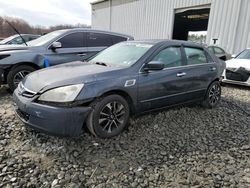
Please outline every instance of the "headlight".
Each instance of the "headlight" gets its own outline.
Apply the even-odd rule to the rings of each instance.
[[[77,96],[81,90],[83,88],[84,84],[79,84],[77,85],[71,85],[57,88],[49,90],[42,94],[38,99],[39,101],[56,102],[70,102],[74,101],[74,100]]]

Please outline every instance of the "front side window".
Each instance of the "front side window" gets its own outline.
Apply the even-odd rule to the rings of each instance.
[[[45,44],[49,42],[52,42],[58,37],[64,33],[65,33],[65,30],[57,30],[59,31],[55,31],[42,36],[34,40],[30,41],[27,43],[29,47],[30,46],[40,46]]]
[[[87,43],[88,47],[100,47],[111,46],[113,44],[112,41],[112,36],[107,34],[99,33],[88,33],[87,36]]]
[[[80,32],[75,33],[69,34],[58,40],[58,42],[61,42],[62,46],[62,48],[79,48],[87,46],[85,45],[84,44],[84,33]]]
[[[207,59],[205,53],[203,49],[190,47],[184,47],[184,48],[186,55],[187,61],[187,65],[189,65],[202,64],[207,63]]]
[[[104,63],[111,66],[117,66],[128,67],[132,65],[138,61],[152,46],[151,44],[136,43],[132,43],[124,42],[125,43],[120,43],[112,46],[99,53],[97,56],[90,60],[90,62],[97,62]]]
[[[181,52],[180,47],[169,47],[159,52],[153,59],[153,61],[159,61],[163,63],[164,63],[164,67],[167,68],[181,66],[182,64]]]

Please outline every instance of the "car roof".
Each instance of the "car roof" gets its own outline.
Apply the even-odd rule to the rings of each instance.
[[[121,36],[131,39],[133,39],[133,38],[132,36],[120,33],[112,32],[110,31],[100,30],[88,28],[74,28],[72,29],[64,29],[60,31],[63,31],[67,32],[82,31],[86,31],[97,32],[107,34]],[[61,30],[57,30],[59,31]]]
[[[188,41],[178,40],[162,39],[147,39],[145,40],[138,40],[130,41],[128,42],[137,43],[145,43],[143,44],[147,43],[146,44],[158,45],[166,43],[171,43],[171,45],[188,45],[197,47],[201,47],[203,48],[204,46],[200,44],[194,42]]]
[[[42,35],[34,34],[20,34],[23,36],[40,36]]]
[[[21,35],[21,36],[39,36],[41,35],[33,34],[22,34],[18,35],[20,34],[15,34],[8,37],[17,37]]]

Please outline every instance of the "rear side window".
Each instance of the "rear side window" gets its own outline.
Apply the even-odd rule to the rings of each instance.
[[[208,47],[208,49],[211,53],[215,54],[214,53],[213,47]]]
[[[82,32],[79,32],[75,33],[69,34],[58,40],[58,42],[61,42],[62,46],[62,48],[75,48],[86,47],[86,44],[84,44],[84,33]]]
[[[187,60],[187,64],[189,65],[202,64],[207,63],[207,59],[205,53],[203,49],[188,47],[184,47],[185,52],[186,54]]]
[[[153,59],[153,61],[162,61],[160,62],[164,63],[164,67],[167,68],[181,66],[182,64],[181,52],[180,47],[169,47],[159,52]]]
[[[17,37],[8,42],[8,44],[23,44],[24,43],[22,38],[20,36],[18,37]]]
[[[112,40],[113,44],[115,44],[120,42],[128,40],[126,39],[128,38],[117,36],[112,36]]]
[[[87,46],[90,47],[98,47],[111,46],[112,44],[112,36],[107,34],[99,33],[87,33]]]
[[[215,54],[224,54],[225,53],[223,49],[216,47],[214,47]]]

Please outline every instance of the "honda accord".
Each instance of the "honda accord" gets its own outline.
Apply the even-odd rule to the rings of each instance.
[[[221,95],[220,79],[226,64],[210,53],[206,48],[194,43],[182,41],[166,40],[162,41],[156,40],[151,41],[129,41],[120,43],[106,49],[87,62],[74,62],[56,66],[36,71],[27,76],[18,86],[14,93],[14,100],[16,104],[16,113],[25,124],[35,129],[58,135],[72,136],[76,136],[80,134],[83,126],[87,126],[92,134],[103,138],[107,138],[115,136],[122,132],[127,125],[131,115],[186,103],[197,102],[202,102],[203,106],[210,108],[214,107],[219,103]]]

